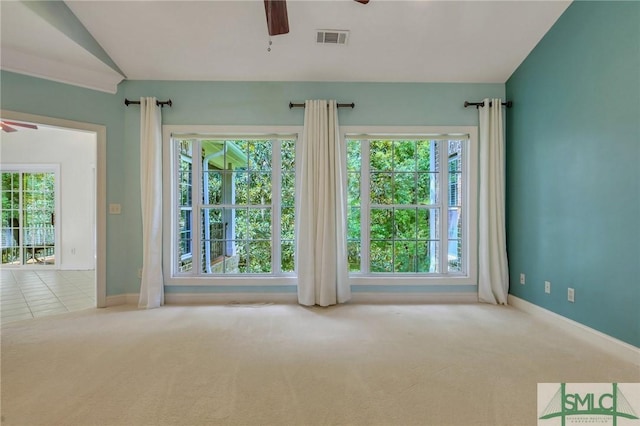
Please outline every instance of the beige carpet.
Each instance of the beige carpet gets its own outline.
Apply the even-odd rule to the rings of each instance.
[[[2,425],[456,425],[536,425],[536,388],[537,382],[640,382],[640,369],[589,344],[513,308],[482,305],[355,305],[311,309],[293,305],[237,305],[233,306],[172,306],[146,311],[123,307],[87,311],[6,324],[2,328]]]

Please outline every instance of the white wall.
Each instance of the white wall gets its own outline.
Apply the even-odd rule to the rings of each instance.
[[[57,222],[60,227],[60,243],[58,247],[58,268],[63,269],[95,269],[95,189],[96,135],[90,132],[73,131],[40,125],[38,130],[28,129],[10,133],[0,132],[0,163],[5,164],[60,164],[60,217]]]

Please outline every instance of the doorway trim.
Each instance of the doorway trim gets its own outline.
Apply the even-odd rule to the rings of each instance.
[[[73,130],[88,131],[96,134],[96,224],[96,263],[95,267],[96,279],[96,307],[102,308],[107,306],[106,299],[106,126],[63,119],[5,110],[0,109],[0,117],[13,120],[30,122]]]

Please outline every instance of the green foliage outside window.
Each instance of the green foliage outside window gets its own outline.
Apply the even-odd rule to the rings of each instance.
[[[460,141],[372,139],[368,141],[368,155],[363,156],[362,141],[347,139],[347,251],[349,271],[362,272],[362,242],[367,237],[369,248],[367,270],[373,273],[440,273],[442,251],[449,252],[449,271],[461,271],[462,227],[460,198],[462,181]],[[200,153],[203,215],[199,219],[203,272],[207,273],[206,262],[214,263],[223,258],[235,258],[238,262],[220,269],[223,273],[257,273],[294,272],[295,220],[295,140],[280,140],[280,164],[274,164],[273,150],[278,146],[272,140],[200,140]],[[179,150],[183,158],[179,165],[178,178],[179,230],[180,238],[179,251],[182,256],[192,252],[191,239],[193,168],[190,162],[192,147],[190,141],[181,141]],[[443,215],[447,215],[450,227],[444,247],[440,228]],[[280,244],[280,265],[273,265],[273,243]],[[272,167],[279,167],[280,183],[272,182]],[[362,185],[366,185],[368,205],[362,205]],[[439,190],[441,175],[448,181],[443,195]],[[368,227],[362,229],[364,208],[369,218]],[[363,176],[362,158],[368,158],[367,175]],[[440,155],[449,155],[449,162],[441,168]],[[274,235],[274,223],[278,223],[279,235]],[[273,205],[275,198],[280,200],[280,206]]]
[[[49,172],[2,172],[1,182],[2,206],[1,220],[2,226],[2,264],[12,263],[19,259],[18,242],[20,232],[23,240],[19,242],[23,246],[39,247],[52,246],[55,241],[55,215],[55,173]],[[52,254],[52,249],[48,249],[49,254]]]
[[[277,145],[271,140],[212,140],[194,141],[177,141],[181,158],[178,173],[178,202],[184,213],[179,217],[178,232],[180,236],[179,253],[182,257],[190,257],[192,250],[190,238],[192,225],[189,219],[193,207],[191,202],[193,189],[191,155],[194,146],[200,146],[199,160],[202,171],[200,180],[202,212],[199,224],[201,230],[200,241],[202,273],[222,273],[237,274],[274,272],[272,255],[274,242],[273,227],[274,219],[279,222],[281,230],[280,235],[281,264],[275,267],[275,271],[290,272],[294,271],[295,181],[295,140],[280,140],[280,163],[281,185],[272,183],[273,151]],[[280,190],[280,218],[272,217],[277,210],[273,204],[275,190]],[[180,271],[190,271],[179,266]]]
[[[362,238],[369,237],[369,264],[363,266],[373,273],[427,273],[440,272],[441,237],[440,232],[441,209],[439,188],[441,151],[460,154],[460,141],[376,139],[366,140],[347,139],[348,228],[348,258],[350,272],[362,272],[361,255]],[[454,185],[462,180],[459,158],[448,178],[452,183],[449,194],[443,194],[457,203],[460,196],[460,185]],[[369,221],[366,235],[361,235],[361,220],[364,208],[368,208]],[[457,233],[457,241],[450,235],[451,241],[457,244],[458,256],[451,261],[459,265],[461,251],[461,234]],[[368,206],[362,204],[361,185],[367,185]],[[362,176],[362,158],[368,158],[368,176]]]

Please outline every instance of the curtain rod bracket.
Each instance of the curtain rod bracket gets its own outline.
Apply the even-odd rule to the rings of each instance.
[[[353,102],[349,103],[338,103],[336,104],[337,108],[341,108],[345,107],[350,108],[355,108],[355,104],[356,103]],[[290,101],[289,104],[289,109],[296,108],[305,108],[305,103],[294,103]]]
[[[166,106],[172,107],[172,100],[170,99],[166,101],[156,101],[156,105],[161,107],[162,109],[165,105]],[[125,98],[124,104],[127,106],[132,105],[130,104],[135,104],[139,105],[141,101],[132,101]]]
[[[480,107],[484,107],[484,101],[482,102],[471,102],[465,101],[464,103],[464,107],[466,108],[470,106],[475,106],[477,110]],[[513,102],[511,101],[507,101],[502,103],[502,106],[504,106],[508,108],[512,108]],[[489,106],[493,106],[491,101]]]

